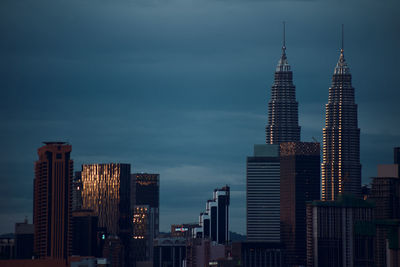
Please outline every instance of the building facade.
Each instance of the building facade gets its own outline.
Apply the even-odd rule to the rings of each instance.
[[[274,82],[271,89],[271,97],[268,106],[268,124],[266,127],[266,144],[278,144],[282,142],[293,142],[300,141],[300,127],[298,124],[298,105],[296,98],[295,86],[293,84],[293,74],[286,55],[285,34],[285,27],[284,30],[284,34],[282,50],[282,54],[275,71]]]
[[[123,264],[120,266],[126,266],[129,262],[129,252],[132,229],[130,207],[131,188],[130,183],[130,164],[114,163],[108,163],[106,164],[86,164],[82,165],[81,177],[82,187],[81,193],[82,201],[82,209],[87,210],[92,210],[94,215],[98,218],[98,230],[103,229],[105,241],[103,247],[103,255],[109,239],[116,240],[122,245],[122,254],[114,254],[117,255],[124,255],[118,260],[118,264]],[[109,255],[114,255],[111,251]],[[112,244],[111,248],[116,247]]]
[[[358,128],[357,109],[355,102],[354,88],[352,86],[352,77],[348,66],[345,60],[343,47],[340,53],[339,60],[335,68],[332,80],[332,84],[329,90],[329,95],[328,104],[326,104],[326,115],[325,126],[323,129],[323,159],[321,173],[322,171],[322,200],[336,200],[340,194],[353,194],[360,198],[361,184],[360,143],[360,129]]]
[[[280,144],[280,202],[281,234],[281,240],[285,248],[285,266],[304,266],[306,263],[306,202],[320,199],[320,147],[319,143],[303,142],[289,142]]]
[[[159,234],[159,202],[160,180],[160,174],[140,173],[135,173],[131,175],[131,209],[133,228],[133,238],[131,239],[132,253],[131,257],[133,262],[149,262],[153,260],[153,241]]]
[[[279,145],[254,145],[254,155],[251,157],[247,157],[246,202],[247,241],[272,242],[280,242],[280,168]]]
[[[73,231],[72,246],[72,255],[79,256],[92,256],[99,257],[101,256],[100,252],[98,236],[98,217],[90,210],[80,210],[78,211],[73,211],[72,216],[72,227]]]
[[[307,267],[362,267],[374,267],[374,262],[373,258],[374,240],[373,203],[350,196],[342,196],[335,201],[313,201],[307,205]]]
[[[16,223],[15,226],[15,258],[18,259],[31,259],[33,255],[34,233],[34,226],[33,224],[29,224],[27,219],[25,219],[25,221],[20,223]]]
[[[34,251],[37,256],[41,258],[62,259],[67,259],[70,253],[72,237],[71,228],[72,192],[73,162],[70,157],[72,146],[64,142],[45,142],[43,146],[38,149],[38,153],[39,159],[35,163],[34,194],[34,207],[33,211],[34,235]]]
[[[86,164],[82,165],[81,179],[82,185],[82,189],[81,193],[82,199],[82,209],[87,210],[92,210],[98,218],[98,228],[107,228],[107,233],[110,234],[116,235],[130,227],[130,219],[129,215],[130,203],[130,164],[112,163],[106,164]]]
[[[374,250],[374,258],[375,266],[400,266],[399,230],[400,228],[400,180],[398,158],[397,152],[398,148],[394,148],[394,164],[378,165],[378,176],[372,178],[372,182],[370,198],[375,204],[374,213],[374,217],[376,221],[376,240]]]
[[[226,244],[229,240],[229,216],[230,194],[230,187],[227,185],[223,187],[215,189],[213,193],[213,198],[206,202],[206,211],[200,213],[199,219],[199,223],[200,229],[198,232],[198,236],[213,241],[219,244]],[[192,236],[197,236],[195,232]]]

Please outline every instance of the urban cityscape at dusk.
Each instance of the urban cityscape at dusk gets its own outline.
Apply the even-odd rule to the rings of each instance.
[[[1,119],[0,266],[169,266],[173,267],[206,266],[400,266],[400,110],[397,103],[400,48],[400,3],[394,0],[306,1],[273,0],[249,1],[175,0],[59,1],[5,0],[0,5],[0,79]]]

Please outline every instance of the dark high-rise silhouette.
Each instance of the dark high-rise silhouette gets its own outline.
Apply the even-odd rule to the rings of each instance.
[[[131,174],[131,211],[133,218],[133,239],[131,239],[133,261],[151,261],[153,258],[153,240],[159,235],[159,201],[160,179],[160,174],[140,173]]]
[[[41,258],[66,259],[70,253],[72,237],[71,232],[72,190],[73,162],[70,158],[70,154],[72,149],[71,145],[64,142],[44,142],[45,145],[38,149],[39,160],[35,162],[34,197],[34,208],[33,212],[34,232],[34,253]]]
[[[399,148],[394,148],[394,164],[390,164],[378,165],[378,176],[372,178],[372,184],[370,197],[375,203],[374,214],[376,233],[374,251],[374,258],[375,266],[395,266],[392,261],[398,261],[398,256],[394,256],[398,253],[398,248],[392,244],[398,244],[398,235],[393,233],[398,233],[400,222],[398,219],[400,218],[400,181],[398,155]],[[391,255],[394,251],[395,255]]]
[[[229,215],[230,193],[230,187],[227,185],[221,188],[214,189],[213,198],[207,201],[206,206],[206,211],[200,213],[199,222],[201,229],[201,236],[204,238],[208,238],[213,241],[219,244],[226,244],[229,240]]]
[[[332,85],[329,89],[329,99],[326,105],[326,116],[325,127],[323,130],[323,149],[322,178],[322,200],[336,200],[339,194],[353,194],[360,197],[361,185],[360,143],[360,129],[358,128],[357,111],[357,106],[355,103],[354,89],[351,82],[352,78],[349,68],[344,57],[343,43],[339,59],[335,68],[332,80]]]
[[[280,144],[280,197],[281,239],[285,246],[286,251],[284,259],[285,261],[285,266],[304,266],[306,263],[306,202],[320,199],[320,147],[319,143],[303,142],[289,142]]]
[[[266,127],[266,144],[278,144],[282,142],[293,142],[300,141],[300,127],[298,124],[298,104],[296,100],[295,86],[293,84],[293,75],[286,56],[285,35],[285,23],[284,26],[284,34],[282,50],[282,54],[280,59],[276,68],[274,82],[271,89],[271,98],[268,104],[268,124]]]
[[[251,157],[247,157],[246,176],[246,208],[247,240],[253,242],[271,242],[280,243],[280,168],[279,145],[263,144],[265,145],[254,145],[254,155]]]

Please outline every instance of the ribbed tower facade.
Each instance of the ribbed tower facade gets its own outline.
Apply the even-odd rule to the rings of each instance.
[[[354,89],[351,82],[352,78],[349,68],[344,57],[344,51],[342,47],[338,63],[335,68],[332,80],[332,85],[329,89],[329,95],[328,104],[326,104],[326,115],[325,128],[323,128],[323,160],[321,174],[322,172],[322,200],[336,200],[339,194],[352,194],[357,197],[360,196],[361,186],[360,142],[360,129],[358,128],[357,111],[357,106],[355,103]]]
[[[285,29],[282,50],[282,54],[277,66],[275,73],[274,82],[271,89],[271,98],[268,104],[268,124],[266,127],[266,144],[279,144],[283,142],[295,142],[300,141],[300,127],[298,124],[298,103],[296,100],[296,96],[295,87],[293,83],[293,74],[290,66],[287,60],[285,41]]]

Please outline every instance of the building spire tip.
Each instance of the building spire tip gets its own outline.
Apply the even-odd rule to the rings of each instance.
[[[283,21],[283,44],[282,49],[284,54],[285,53],[286,47],[286,32],[285,27],[286,29],[285,25],[286,27],[286,23],[287,22]]]

